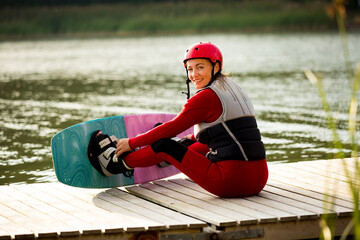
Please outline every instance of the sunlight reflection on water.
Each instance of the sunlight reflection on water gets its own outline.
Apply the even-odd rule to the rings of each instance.
[[[73,40],[1,42],[0,47],[0,184],[42,182],[57,181],[52,167],[50,140],[53,135],[71,125],[96,118],[126,114],[160,112],[176,113],[180,111],[186,99],[181,92],[186,90],[185,81],[185,72],[182,62],[183,51],[186,47],[198,41],[210,41],[218,45],[223,52],[224,58],[224,70],[247,91],[255,106],[258,122],[267,151],[268,161],[273,162],[285,162],[332,158],[336,150],[331,146],[331,133],[326,126],[325,115],[321,107],[316,89],[306,80],[302,70],[309,68],[322,73],[331,104],[336,113],[340,136],[348,148],[349,141],[346,128],[348,101],[350,95],[348,82],[345,77],[340,42],[337,34],[250,34],[214,35],[195,36]],[[354,62],[360,59],[360,51],[353,51],[360,39],[360,34],[349,34],[350,48]]]

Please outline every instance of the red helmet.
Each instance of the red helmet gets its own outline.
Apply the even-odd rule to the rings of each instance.
[[[186,61],[190,59],[199,58],[205,58],[209,59],[214,65],[218,60],[220,64],[220,70],[221,72],[223,62],[223,58],[221,53],[219,49],[213,44],[209,42],[207,43],[200,42],[189,47],[186,51],[184,55],[184,59],[183,61],[186,68]]]

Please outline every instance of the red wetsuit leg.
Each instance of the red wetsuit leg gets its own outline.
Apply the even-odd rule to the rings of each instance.
[[[213,194],[222,197],[241,197],[253,195],[259,193],[264,187],[268,178],[268,170],[266,160],[254,161],[229,160],[217,162],[212,162],[204,156],[189,149],[180,163],[172,158],[171,156],[165,153],[159,153],[163,159],[171,163],[186,175],[203,188]]]
[[[163,162],[163,160],[157,156],[150,146],[146,146],[146,147],[140,149],[133,152],[126,156],[124,160],[128,166],[132,168],[141,167],[147,167],[155,165],[161,162]]]
[[[161,157],[160,157],[152,150],[151,146],[148,146],[131,153],[125,157],[125,161],[127,165],[133,168],[136,167],[147,167],[152,166],[164,161]],[[189,148],[196,152],[197,152],[202,155],[205,156],[209,149],[207,145],[199,143],[200,142],[195,142],[195,143],[189,146]]]
[[[130,154],[125,159],[126,163],[132,167],[145,167],[154,165],[164,161],[168,161],[182,172],[207,191],[221,197],[240,197],[252,195],[261,191],[267,182],[268,174],[267,164],[265,159],[260,161],[253,161],[227,160],[214,163],[207,159],[204,155],[206,149],[203,144],[196,143],[191,145],[190,145],[184,156],[180,161],[169,154],[164,152],[154,152],[151,146],[146,147]]]

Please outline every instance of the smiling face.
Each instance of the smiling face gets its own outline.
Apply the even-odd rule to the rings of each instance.
[[[186,67],[188,74],[189,79],[193,82],[196,88],[196,89],[200,89],[208,85],[208,84],[211,80],[212,76],[212,70],[213,66],[209,60],[207,59],[198,58],[194,59],[189,59],[186,63]],[[215,66],[214,73],[216,73],[219,69],[219,67],[217,63]]]

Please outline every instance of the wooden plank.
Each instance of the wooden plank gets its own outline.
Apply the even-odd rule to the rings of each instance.
[[[257,203],[264,208],[268,206],[269,212],[278,212],[280,221],[284,222],[285,221],[294,221],[303,219],[307,219],[316,217],[316,214],[310,212],[305,210],[275,201],[274,201],[270,199],[263,198],[260,195],[256,196],[246,197],[245,199],[249,200],[249,201]]]
[[[145,231],[145,225],[140,226],[143,222],[141,216],[135,219],[130,216],[115,216],[111,217],[111,213],[100,209],[94,205],[94,203],[87,207],[80,204],[76,204],[72,206],[71,204],[64,204],[59,194],[59,199],[51,201],[45,200],[48,204],[56,206],[55,209],[58,210],[57,216],[63,216],[62,219],[65,219],[73,225],[77,231],[69,228],[60,232],[60,236],[77,236],[81,234],[101,234],[102,232],[101,226],[105,228],[104,232],[115,231],[123,231],[124,224],[128,230],[133,231],[135,230],[140,231]],[[36,192],[37,197],[42,195],[40,190]],[[45,185],[39,184],[44,188],[46,188]],[[53,190],[46,192],[54,192]],[[99,217],[99,209],[101,211]]]
[[[156,229],[161,228],[162,230],[165,226],[162,224],[135,213],[119,206],[101,198],[100,199],[98,195],[103,193],[102,190],[97,190],[98,193],[95,197],[90,194],[89,198],[93,203],[91,206],[86,208],[87,210],[86,212],[81,209],[79,205],[73,205],[68,201],[63,208],[64,211],[69,211],[78,217],[83,221],[95,226],[99,226],[99,219],[103,219],[108,224],[108,219],[111,218],[111,214],[117,214],[112,219],[118,219],[114,222],[127,230],[125,231],[145,231],[148,227]],[[66,195],[61,192],[57,191],[52,191],[50,185],[45,186],[33,184],[40,191],[46,191],[53,196],[57,198],[59,202],[64,203],[65,198],[62,198]],[[94,211],[98,212],[99,208],[107,211],[102,211],[102,215],[101,218],[94,216],[90,213]],[[88,228],[85,230],[93,230],[98,228],[94,227],[92,228]],[[74,198],[70,195],[66,196],[71,199]],[[121,220],[120,215],[124,221],[119,221]],[[49,188],[46,190],[44,189]]]
[[[299,164],[301,163],[292,164],[291,167],[304,171],[314,174],[329,178],[348,184],[348,180],[344,173],[342,169],[338,169],[337,166],[339,166],[337,163],[335,167],[331,166],[336,164],[334,162],[330,162],[325,165],[324,166],[319,164],[313,165],[315,164]]]
[[[132,227],[138,227],[141,223],[138,219],[143,217],[125,209],[121,212],[115,212],[111,211],[111,207],[116,208],[116,205],[97,197],[101,193],[105,190],[101,189],[87,189],[75,188],[71,187],[61,184],[56,184],[54,187],[61,195],[58,196],[61,199],[62,194],[67,194],[72,200],[74,205],[83,208],[84,210],[91,211],[91,214],[96,217],[98,223],[98,219],[102,219],[103,227],[120,228],[131,226]],[[150,222],[147,218],[143,218],[148,221],[141,222],[145,224],[149,224]],[[126,222],[126,224],[122,225],[123,222]],[[102,206],[106,206],[105,210]]]
[[[60,219],[56,216],[50,217],[49,212],[48,205],[44,203],[40,202],[18,190],[13,187],[8,187],[6,190],[2,192],[2,196],[7,198],[5,200],[1,199],[1,202],[10,202],[13,207],[20,210],[25,213],[35,221],[39,221],[44,222],[49,226],[46,230],[41,232],[37,232],[38,235],[43,236],[53,236],[56,234],[59,227],[66,229],[68,229],[72,226],[66,224]]]
[[[131,202],[133,205],[139,206],[148,210],[151,210],[151,214],[160,214],[166,217],[163,222],[169,225],[168,229],[176,229],[197,228],[207,227],[206,223],[171,210],[152,203],[143,199],[137,197],[130,194],[119,189],[109,189],[107,192],[125,201]]]
[[[288,201],[292,202],[292,200],[296,200],[296,204],[320,215],[320,216],[324,214],[333,214],[337,212],[328,209],[324,209],[323,206],[323,201],[306,196],[295,192],[277,188],[268,184],[269,185],[266,185],[263,191],[264,192],[274,195],[278,195],[272,197],[276,198],[281,197],[285,200],[283,201]]]
[[[23,214],[23,213],[16,210],[7,205],[8,203],[9,202],[5,203],[1,203],[0,206],[1,212],[1,216],[2,216],[10,220],[11,222],[6,222],[7,226],[4,226],[10,233],[16,237],[16,236],[20,236],[32,239],[33,238],[35,238],[35,234],[37,230],[42,228],[42,224],[41,226],[37,226],[37,224],[33,222],[33,220],[26,215]],[[12,224],[13,221],[15,223],[17,224]]]
[[[282,183],[289,184],[291,183],[292,186],[296,186],[296,187],[310,190],[315,192],[320,193],[323,195],[325,194],[325,184],[319,184],[319,182],[315,181],[311,181],[311,178],[306,179],[302,176],[297,175],[289,173],[285,171],[292,171],[293,173],[297,171],[293,169],[286,169],[283,167],[277,169],[277,172],[273,171],[271,173],[271,179]],[[340,195],[333,195],[331,196],[335,197],[337,203],[341,202],[345,204],[345,202],[352,204],[352,202],[351,198],[342,196]]]
[[[9,224],[11,224],[13,223],[6,218],[0,215],[0,240],[10,240],[12,238],[11,233],[7,228],[8,223]]]
[[[272,205],[276,206],[296,215],[297,216],[299,220],[316,219],[320,216],[319,209],[320,208],[313,208],[311,205],[300,202],[296,200],[287,198],[274,194],[270,192],[262,191],[257,195],[267,200],[263,201],[266,204],[270,204],[270,207],[273,202],[277,202]]]
[[[80,234],[79,225],[73,225],[78,223],[78,221],[74,221],[74,217],[66,213],[53,206],[40,196],[40,199],[32,196],[39,196],[36,191],[32,190],[27,187],[29,185],[23,185],[17,186],[18,190],[17,192],[12,192],[12,193],[16,199],[21,199],[26,204],[47,215],[49,221],[56,221],[56,225],[58,229],[58,234],[61,236],[65,235],[68,236],[77,236]],[[15,190],[15,186],[11,187]]]
[[[1,238],[6,239],[13,238],[21,232],[21,235],[27,236],[29,238],[35,238],[35,233],[32,231],[26,228],[20,224],[8,218],[8,213],[6,208],[5,210],[3,204],[0,203],[0,210],[1,208],[0,217],[0,226],[1,230],[0,234]]]
[[[37,199],[53,207],[53,215],[62,218],[71,225],[76,226],[75,230],[70,230],[72,234],[76,234],[76,230],[92,230],[97,229],[97,226],[91,221],[91,217],[87,216],[88,214],[79,208],[75,207],[68,202],[61,201],[53,196],[52,197],[53,191],[50,190],[44,191],[39,190],[39,184],[31,184],[27,185],[16,186],[22,191],[29,195],[33,194]],[[44,185],[44,189],[47,184]]]
[[[206,191],[193,182],[188,180],[182,179],[172,179],[168,181],[183,186],[183,188],[176,187],[179,191],[184,192],[198,198],[203,200],[231,210],[232,211],[243,213],[243,216],[248,216],[248,220],[237,219],[239,225],[244,225],[249,224],[253,222],[256,223],[251,219],[256,219],[258,223],[264,223],[277,222],[278,220],[276,216],[270,215],[260,211],[257,209],[248,208],[228,201],[225,199],[216,197],[216,196]],[[250,222],[247,221],[250,220]]]
[[[336,191],[331,192],[331,194],[345,200],[351,199],[350,194],[348,190],[348,184],[344,182],[335,179],[327,176],[323,176],[317,173],[308,172],[308,171],[301,169],[301,167],[296,168],[297,164],[293,164],[285,166],[285,164],[277,169],[282,172],[281,175],[294,179],[296,179],[299,183],[303,183],[310,184],[318,189],[323,192],[327,190],[335,190],[328,188],[336,187]]]
[[[10,234],[6,231],[5,231],[2,229],[0,229],[0,240],[11,240],[12,238],[11,234]]]
[[[160,191],[153,190],[151,184],[147,184],[145,189],[144,185],[138,186],[126,187],[126,190],[131,193],[163,206],[201,220],[214,225],[219,226],[236,225],[237,221],[228,217],[209,211],[209,208],[205,208],[196,206],[191,204],[191,202],[183,201],[183,199],[174,198],[167,195]],[[157,186],[157,190],[160,188]]]
[[[228,198],[223,200],[237,205],[244,208],[259,211],[263,213],[271,216],[275,216],[278,221],[295,221],[297,220],[297,216],[286,211],[284,211],[280,209],[275,208],[272,206],[268,206],[268,204],[264,204],[257,196],[251,196],[253,197],[235,198]],[[195,183],[190,186],[196,191],[201,192],[208,194],[210,194],[205,190],[203,189]]]
[[[24,226],[28,226],[38,237],[57,237],[58,235],[56,226],[60,225],[54,221],[51,221],[47,216],[47,215],[27,205],[26,205],[19,201],[12,201],[7,203],[7,206],[21,213],[21,214],[11,217],[18,222],[24,224]]]
[[[324,204],[324,194],[306,189],[298,187],[291,185],[285,184],[282,182],[278,182],[272,180],[268,182],[268,185],[274,187],[294,193],[300,195],[302,195],[307,198],[312,202],[316,203],[316,201],[312,201],[311,199],[318,200],[322,203],[323,207],[325,205],[326,207],[326,204]],[[336,212],[339,216],[347,216],[353,212],[353,207],[352,203],[345,201],[337,199],[334,205],[334,209],[325,209],[325,213],[332,210]],[[287,183],[291,184],[291,181],[290,183],[289,179]]]
[[[348,171],[349,175],[350,178],[359,180],[360,178],[360,177],[356,171],[356,162],[351,159],[344,159],[345,163],[345,166],[341,160],[336,161],[332,160],[325,160],[317,161],[317,163],[310,166],[315,167],[324,171],[336,173],[342,176],[347,177],[346,172],[344,171]]]
[[[303,164],[299,163],[293,164],[290,166],[303,171],[305,171],[309,173],[319,175],[323,177],[322,179],[326,178],[326,179],[330,178],[332,180],[336,181],[336,183],[340,183],[342,187],[346,187],[344,188],[348,190],[348,186],[349,180],[346,176],[346,175],[343,169],[339,169],[338,167],[339,167],[341,163],[336,163],[332,161],[328,161],[330,162],[325,164],[327,165],[313,164]],[[357,178],[351,178],[352,181],[357,182],[357,180],[360,176],[357,176]],[[349,190],[345,192],[349,193]]]
[[[60,193],[65,198],[70,199],[72,204],[77,207],[81,209],[91,215],[93,220],[102,231],[107,232],[113,232],[115,231],[120,232],[124,232],[124,228],[128,227],[133,228],[138,227],[141,222],[137,219],[133,217],[129,216],[124,216],[119,214],[115,214],[98,207],[94,203],[101,203],[102,200],[94,200],[95,196],[86,192],[81,189],[77,188],[73,188],[62,184],[51,184],[51,188]],[[97,193],[102,190],[97,189],[95,192]],[[63,200],[61,196],[58,196],[59,200]]]
[[[73,203],[77,206],[81,206],[87,211],[101,220],[99,224],[105,233],[115,233],[129,231],[144,231],[149,228],[152,229],[158,229],[158,224],[140,215],[122,208],[110,202],[100,198],[96,198],[98,194],[105,190],[99,189],[87,189],[75,188],[71,187],[61,184],[56,184],[54,187],[60,192],[65,193],[69,195],[75,199]]]
[[[23,202],[30,200],[25,197],[21,198],[16,198],[16,196],[23,195],[21,192],[19,192],[12,187],[8,187],[3,189],[2,194],[1,203],[14,210],[19,213],[17,214],[14,212],[5,211],[3,206],[2,208],[2,214],[18,224],[26,227],[39,237],[56,237],[59,235],[54,227],[55,222],[58,226],[60,224],[56,221],[53,221],[46,216],[43,212],[32,206]],[[21,229],[17,229],[18,232]],[[20,199],[22,200],[16,200]]]
[[[239,224],[247,225],[248,224],[256,224],[258,223],[258,219],[254,217],[252,217],[241,212],[240,213],[240,209],[233,209],[227,208],[222,204],[218,202],[226,202],[221,200],[222,199],[211,196],[207,196],[191,189],[177,184],[172,182],[166,181],[155,181],[154,184],[167,188],[187,196],[200,200],[198,203],[203,204],[208,204],[215,205],[218,210],[222,212],[225,216],[230,216],[235,219],[238,223]],[[211,210],[212,212],[214,208],[212,206]],[[216,201],[216,200],[220,200],[220,201]]]
[[[311,182],[311,179],[304,179],[304,177],[299,175],[296,170],[292,169],[288,170],[285,171],[283,166],[275,166],[277,167],[272,169],[268,183],[268,184],[271,183],[278,182],[284,185],[287,185],[295,187],[297,189],[303,189],[314,193],[315,195],[318,194],[323,201],[326,190],[324,184],[319,184],[319,183],[315,181]],[[352,206],[352,199],[348,197],[338,196],[340,197],[334,196],[335,197],[337,202],[341,203],[344,207]],[[294,174],[291,174],[287,171],[290,171]]]
[[[354,159],[356,158],[344,158],[343,160],[341,159],[337,159],[319,160],[315,162],[319,162],[319,165],[324,165],[324,164],[328,165],[330,163],[334,163],[334,167],[335,165],[337,169],[341,169],[343,171],[346,169],[354,173],[359,170],[360,164],[360,158]],[[360,177],[360,176],[356,176],[359,177]]]
[[[234,216],[233,212],[218,206],[215,204],[209,202],[205,202],[201,199],[198,199],[191,195],[184,194],[183,192],[176,191],[176,189],[170,188],[165,187],[160,185],[160,183],[165,181],[156,181],[155,184],[145,184],[141,186],[143,187],[153,191],[163,194],[170,197],[190,204],[193,206],[204,209],[210,212],[214,213],[218,215],[218,217],[226,217],[232,220],[229,220],[231,221],[221,223],[221,226],[225,226],[236,225],[237,221],[235,217]],[[249,219],[252,221],[255,219]]]
[[[327,169],[327,170],[323,169],[319,169],[313,166],[314,164],[310,166],[306,164],[303,166],[299,164],[295,164],[291,166],[294,167],[301,173],[306,177],[310,178],[314,175],[313,180],[317,182],[319,186],[323,185],[324,193],[326,193],[337,198],[345,199],[352,202],[352,195],[350,187],[349,180],[346,176],[341,175],[336,171]],[[354,184],[359,183],[359,180],[355,179],[351,179]]]
[[[154,213],[149,210],[144,208],[140,206],[137,206],[127,201],[122,201],[117,197],[113,195],[106,192],[100,192],[96,197],[116,206],[110,210],[121,214],[125,211],[127,211],[137,215],[141,217],[138,218],[146,219],[151,223],[147,225],[145,225],[149,230],[159,231],[160,230],[166,230],[167,228],[166,224],[162,223],[167,219],[170,221],[167,217],[160,214]],[[144,223],[140,225],[144,226],[144,224]]]
[[[253,197],[236,198],[232,198],[226,199],[223,200],[237,205],[240,207],[244,207],[248,209],[251,209],[261,211],[266,214],[273,216],[275,216],[281,221],[292,221],[296,220],[297,217],[290,213],[285,211],[283,211],[280,209],[274,208],[273,204],[277,204],[276,202],[265,204],[262,200],[262,199],[256,196],[251,196]],[[203,189],[196,184],[193,184],[193,186],[198,192],[209,193]],[[268,205],[272,205],[272,206],[268,207]]]
[[[359,181],[360,177],[356,171],[356,165],[360,166],[359,159],[357,161],[353,158],[349,158],[345,159],[335,159],[327,160],[307,161],[288,164],[288,166],[300,167],[314,173],[329,177],[330,176],[335,179],[338,179],[347,183],[348,181],[345,172],[346,168],[348,170],[352,179],[359,185],[360,185]]]

